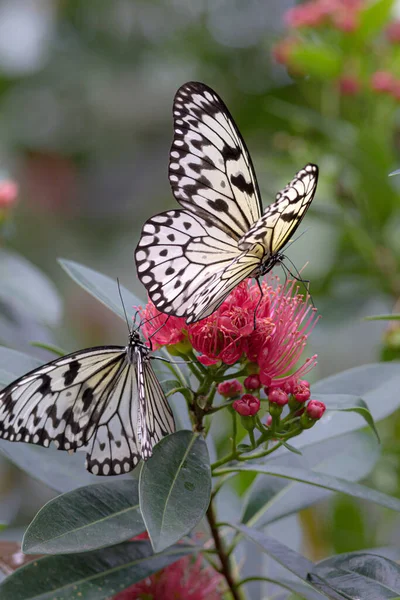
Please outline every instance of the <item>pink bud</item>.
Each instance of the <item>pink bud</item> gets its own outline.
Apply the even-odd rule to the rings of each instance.
[[[326,407],[324,403],[320,401],[315,400],[311,400],[308,404],[306,408],[306,411],[309,416],[310,417],[315,420],[319,420],[323,415],[326,409]]]
[[[12,206],[16,202],[18,194],[18,184],[11,180],[4,180],[0,182],[0,208],[8,208]]]
[[[279,406],[283,406],[287,404],[288,402],[288,395],[286,392],[279,388],[274,388],[268,392],[268,399],[270,403],[276,404]]]
[[[238,395],[243,392],[243,387],[239,381],[235,379],[236,380],[226,381],[219,383],[217,388],[220,395],[226,398],[230,398],[234,397]]]
[[[385,71],[377,71],[372,75],[371,82],[371,86],[373,90],[380,92],[391,92],[395,79],[392,73]]]
[[[293,387],[293,396],[299,403],[307,401],[310,397],[311,393],[309,387],[305,386],[299,383]]]
[[[239,399],[234,402],[232,406],[235,411],[242,416],[253,416],[259,411],[260,407],[260,400],[256,397],[250,394],[245,394]]]
[[[400,21],[397,20],[390,23],[386,30],[386,36],[387,38],[390,42],[395,44],[400,42]]]
[[[310,388],[310,383],[306,380],[298,380],[298,382],[297,382],[299,385],[303,385],[309,388]]]
[[[348,76],[343,76],[339,79],[338,84],[340,92],[344,95],[351,96],[356,95],[360,90],[360,84],[357,78],[353,76],[347,75]]]
[[[244,387],[248,390],[256,390],[260,389],[261,385],[260,379],[258,374],[254,374],[249,376],[244,380]]]
[[[272,416],[270,415],[269,414],[266,420],[266,426],[269,427],[271,426],[272,422]]]

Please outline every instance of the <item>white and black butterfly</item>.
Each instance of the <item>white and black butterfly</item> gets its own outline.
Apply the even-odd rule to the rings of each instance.
[[[197,321],[213,313],[232,290],[246,277],[261,277],[285,258],[280,252],[300,223],[314,196],[318,177],[318,167],[313,164],[306,165],[283,190],[278,193],[274,203],[267,207],[263,215],[260,193],[251,159],[244,142],[225,104],[213,90],[201,83],[192,82],[183,85],[176,94],[174,102],[174,138],[170,154],[169,177],[173,193],[185,210],[171,210],[152,217],[143,226],[141,238],[135,252],[138,274],[155,306],[164,313],[186,318],[187,324]]]
[[[175,431],[174,418],[164,393],[150,363],[149,349],[143,344],[137,331],[131,331],[128,346],[102,346],[79,351],[57,359],[34,370],[13,382],[0,392],[0,437],[8,441],[33,443],[48,447],[52,441],[57,449],[68,451],[86,450],[86,469],[96,475],[117,475],[131,471],[141,459],[147,460],[152,454],[153,446],[165,436]]]

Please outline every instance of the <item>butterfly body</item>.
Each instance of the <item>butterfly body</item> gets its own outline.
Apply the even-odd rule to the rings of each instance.
[[[170,154],[169,178],[175,198],[183,208],[162,213],[151,218],[145,223],[135,256],[138,274],[155,306],[162,312],[185,318],[187,323],[192,323],[208,316],[218,308],[233,289],[246,277],[261,277],[285,258],[281,251],[300,223],[314,196],[318,177],[318,167],[310,163],[301,169],[290,183],[277,194],[275,201],[262,212],[262,202],[252,162],[244,142],[226,106],[214,91],[201,83],[192,82],[184,85],[177,92],[174,102],[174,139]]]
[[[69,451],[86,450],[86,469],[97,475],[115,475],[128,472],[134,468],[141,458],[145,460],[151,456],[153,446],[165,435],[175,430],[174,419],[166,398],[151,366],[149,350],[141,341],[137,332],[132,332],[127,346],[102,346],[79,351],[57,359],[21,377],[0,392],[0,437],[8,441],[32,443],[48,447],[52,442],[57,449]]]

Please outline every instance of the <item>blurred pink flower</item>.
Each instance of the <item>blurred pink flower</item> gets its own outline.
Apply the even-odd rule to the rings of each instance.
[[[339,91],[344,95],[351,96],[356,95],[360,91],[361,87],[360,81],[354,76],[350,75],[343,75],[338,81]]]
[[[391,22],[388,26],[386,30],[386,36],[389,41],[394,44],[396,44],[400,42],[400,20],[396,20],[396,21]]]
[[[205,566],[202,558],[199,554],[195,559],[191,557],[185,557],[170,565],[159,572],[133,585],[114,596],[113,600],[221,600],[223,596],[218,588],[222,581],[222,576],[215,571],[209,566]]]
[[[268,399],[270,403],[275,404],[279,406],[285,406],[288,402],[288,395],[286,392],[279,388],[274,388],[268,392]]]
[[[0,209],[8,209],[16,203],[18,195],[19,187],[17,183],[12,180],[2,180],[0,183]]]
[[[392,93],[393,85],[395,81],[395,78],[393,74],[387,71],[376,71],[371,78],[371,88],[376,91],[381,92],[387,92]]]

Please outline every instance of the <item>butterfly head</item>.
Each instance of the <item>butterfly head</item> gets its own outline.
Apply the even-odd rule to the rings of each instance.
[[[278,252],[268,257],[268,259],[261,264],[256,271],[251,275],[254,277],[261,277],[263,276],[273,269],[275,265],[283,263],[284,259],[286,258],[284,254]]]

